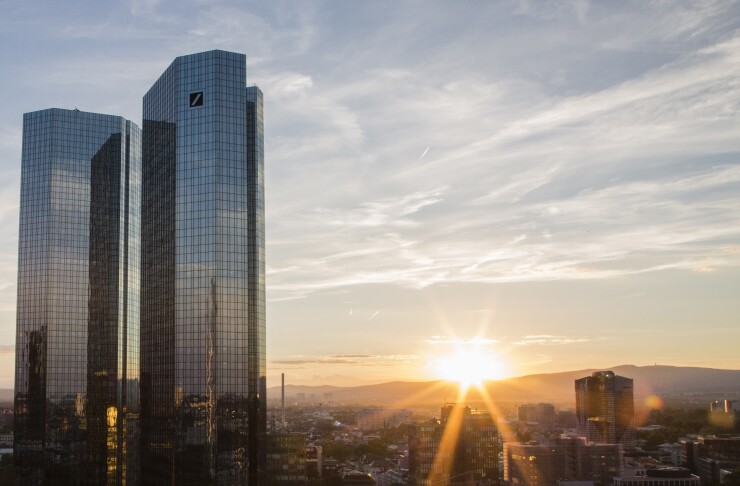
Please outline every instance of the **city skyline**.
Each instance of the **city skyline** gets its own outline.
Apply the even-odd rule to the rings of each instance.
[[[525,2],[453,8],[443,3],[305,4],[288,9],[257,5],[139,2],[89,7],[8,5],[0,31],[5,46],[0,87],[12,94],[0,116],[0,167],[3,171],[0,252],[0,388],[12,388],[16,295],[21,113],[52,106],[118,114],[140,124],[140,96],[174,56],[217,48],[248,53],[249,78],[267,93],[266,143],[269,156],[267,203],[268,376],[272,385],[283,371],[290,383],[341,384],[438,377],[448,355],[478,349],[482,363],[500,367],[497,376],[651,363],[740,368],[734,349],[738,337],[740,262],[740,144],[738,3],[624,4],[581,2],[533,6]]]

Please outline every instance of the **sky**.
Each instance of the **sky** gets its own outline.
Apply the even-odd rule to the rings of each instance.
[[[141,124],[141,97],[176,56],[218,48],[247,54],[248,84],[258,84],[265,94],[268,384],[284,371],[287,383],[344,385],[439,378],[445,356],[470,353],[487,357],[492,377],[636,364],[665,364],[740,369],[740,51],[740,4],[735,1],[614,2],[564,1],[350,1],[302,2],[188,1],[17,2],[2,0],[0,24],[0,172],[0,389],[13,387],[22,113],[56,106],[120,115]]]

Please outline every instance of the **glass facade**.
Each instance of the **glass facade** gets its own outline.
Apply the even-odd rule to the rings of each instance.
[[[24,114],[20,219],[15,395],[15,458],[22,484],[72,485],[95,484],[137,484],[139,393],[139,280],[141,180],[140,131],[136,125],[120,117],[69,110],[51,109]]]
[[[621,444],[628,450],[633,449],[635,445],[635,436],[633,383],[632,379],[616,375],[611,371],[597,371],[590,376],[575,380],[576,402],[576,412],[578,423],[579,434],[593,442],[615,444]]]
[[[258,88],[246,88],[246,56],[234,53],[213,51],[176,58],[144,97],[143,124],[142,329],[141,335],[142,477],[143,484],[262,484],[266,456],[262,446],[265,430],[265,315],[263,148],[262,95]]]

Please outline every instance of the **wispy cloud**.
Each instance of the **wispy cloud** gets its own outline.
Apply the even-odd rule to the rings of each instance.
[[[523,338],[515,343],[516,345],[523,346],[536,345],[541,346],[564,345],[575,344],[603,340],[604,338],[572,337],[566,336],[544,335],[530,335]]]
[[[411,362],[418,360],[418,356],[407,354],[373,355],[362,354],[344,354],[340,355],[332,355],[317,357],[300,357],[272,360],[271,363],[277,365],[344,365],[373,367],[404,366]]]
[[[449,336],[432,336],[425,340],[426,343],[436,345],[440,344],[445,345],[487,345],[500,343],[497,339],[479,337],[465,338]]]
[[[343,231],[355,226],[364,227],[382,227],[388,229],[397,226],[407,226],[415,224],[408,216],[418,212],[424,208],[442,201],[443,188],[434,190],[417,192],[400,197],[387,198],[360,204],[358,208],[350,211],[339,211],[322,208],[317,210],[318,215],[317,223],[340,226]]]
[[[20,123],[22,112],[49,106],[76,107],[141,119],[141,96],[175,56],[214,47],[248,52],[248,82],[260,84],[265,94],[268,299],[278,311],[272,325],[292,326],[316,312],[315,321],[338,319],[330,295],[364,285],[373,302],[341,309],[341,318],[363,320],[382,308],[373,326],[397,322],[400,304],[380,299],[376,289],[487,288],[491,284],[614,279],[620,283],[642,281],[661,271],[683,272],[714,283],[740,268],[740,174],[738,170],[740,111],[740,9],[737,2],[637,3],[619,6],[608,2],[487,2],[463,10],[444,3],[380,2],[382,6],[326,9],[321,3],[303,3],[286,10],[281,2],[238,5],[227,2],[132,0],[113,6],[102,3],[72,9],[66,4],[8,4],[0,27],[0,41],[25,47],[1,52],[3,91],[13,93],[0,116],[0,189],[0,248],[1,328],[13,330],[18,226]],[[373,360],[282,348],[289,333],[273,339],[285,360]],[[636,283],[619,289],[619,295],[633,295],[648,288]]]

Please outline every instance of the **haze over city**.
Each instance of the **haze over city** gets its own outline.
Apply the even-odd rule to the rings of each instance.
[[[740,369],[737,344],[740,339],[740,136],[740,5],[736,2],[613,3],[601,2],[474,2],[462,6],[441,2],[331,2],[281,3],[132,1],[128,2],[4,3],[0,26],[3,108],[0,112],[0,281],[0,388],[13,388],[22,113],[52,107],[117,114],[140,121],[142,95],[176,55],[215,48],[247,53],[248,78],[265,92],[267,303],[267,367],[270,386],[285,372],[289,383],[351,385],[397,380],[462,379],[449,370],[463,370],[468,380],[629,364],[665,364]]]

